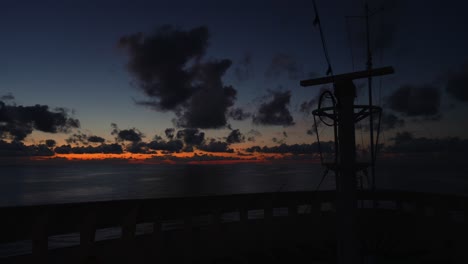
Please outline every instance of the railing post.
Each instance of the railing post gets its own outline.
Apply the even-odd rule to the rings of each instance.
[[[212,234],[210,244],[215,258],[219,257],[224,253],[222,252],[221,252],[223,248],[221,243],[218,242],[223,240],[222,233],[222,225],[221,221],[222,215],[221,210],[218,209],[220,208],[215,208],[213,213],[212,216]]]
[[[153,233],[152,235],[155,246],[154,257],[158,260],[162,257],[164,249],[163,248],[163,237],[162,224],[162,220],[160,216],[157,216],[154,221],[153,224]]]
[[[122,225],[122,233],[121,237],[122,241],[122,246],[123,253],[130,259],[128,260],[132,260],[136,257],[135,254],[135,237],[137,217],[138,211],[138,206],[134,204],[131,208],[123,218]]]
[[[273,207],[271,202],[267,202],[265,205],[264,212],[264,219],[265,223],[264,236],[265,241],[264,244],[266,252],[271,254],[271,251],[273,243],[273,234],[272,236],[273,228]]]
[[[35,219],[33,228],[32,233],[32,253],[34,260],[38,263],[47,263],[48,243],[48,232],[47,228],[48,216],[47,212],[43,211],[38,214]]]
[[[194,244],[193,237],[193,226],[191,209],[187,208],[185,209],[184,222],[184,236],[185,240],[184,247],[184,262],[187,263],[192,263],[193,259],[193,242]]]
[[[238,248],[244,253],[248,250],[249,246],[249,242],[250,242],[248,238],[249,234],[248,210],[247,206],[243,204],[242,204],[240,208],[239,209],[240,230],[241,237],[240,237],[239,241],[236,241],[236,243],[241,243],[241,244]]]
[[[96,229],[96,212],[94,208],[83,212],[84,216],[81,223],[80,232],[80,245],[83,259],[87,259],[95,254],[94,250],[94,246]]]

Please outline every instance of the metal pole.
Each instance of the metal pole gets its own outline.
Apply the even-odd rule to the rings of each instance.
[[[335,86],[335,94],[337,98],[339,152],[339,170],[336,187],[337,191],[336,203],[337,221],[337,255],[339,264],[360,263],[359,242],[357,230],[357,193],[355,164],[356,158],[355,135],[354,110],[355,87],[352,81],[348,80],[349,81],[337,82]]]
[[[370,137],[371,169],[372,187],[372,191],[375,191],[376,187],[375,178],[375,157],[374,153],[375,151],[374,142],[374,138],[373,115],[370,109],[369,123],[370,121]],[[369,17],[369,9],[367,1],[365,5],[366,19],[366,28],[367,50],[367,70],[370,72],[372,69],[372,54],[370,44],[370,40]],[[371,110],[373,105],[372,86],[372,75],[369,74],[368,80],[368,84],[369,104]]]

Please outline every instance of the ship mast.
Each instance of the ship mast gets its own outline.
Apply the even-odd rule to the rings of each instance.
[[[314,116],[325,117],[332,119],[335,133],[335,162],[326,164],[327,169],[334,170],[336,175],[336,220],[337,242],[337,259],[339,264],[349,264],[360,263],[362,259],[359,246],[361,242],[358,231],[357,188],[356,176],[358,170],[362,170],[370,165],[372,173],[372,190],[375,190],[375,154],[373,138],[373,115],[381,112],[381,108],[373,105],[372,98],[372,77],[391,74],[395,71],[390,67],[372,69],[372,57],[370,45],[369,18],[369,10],[366,2],[365,9],[366,13],[367,45],[367,66],[365,71],[361,71],[337,75],[333,73],[326,46],[315,1],[314,0],[315,18],[313,23],[319,27],[323,48],[328,65],[327,77],[305,80],[300,81],[300,85],[304,87],[333,83],[333,91],[336,103],[333,107],[319,108],[313,111]],[[355,123],[367,117],[370,119],[370,134],[371,164],[356,163]],[[354,105],[356,94],[356,87],[353,80],[367,78],[369,83],[369,105]]]

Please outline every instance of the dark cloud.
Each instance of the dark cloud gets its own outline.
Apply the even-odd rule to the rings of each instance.
[[[168,25],[158,28],[152,35],[146,35],[139,33],[122,37],[119,41],[119,46],[127,50],[130,59],[127,66],[129,70],[138,80],[140,89],[149,97],[155,100],[151,102],[157,108],[164,110],[173,110],[187,100],[195,90],[192,84],[198,68],[198,62],[204,54],[208,43],[209,34],[207,27],[200,27],[185,31],[179,30]],[[190,61],[194,64],[187,68]]]
[[[69,144],[82,144],[87,145],[88,143],[88,136],[79,131],[77,131],[77,132],[71,135],[66,139],[64,140]]]
[[[446,90],[448,94],[449,94],[456,99],[463,102],[468,102],[468,65],[465,65],[463,69],[460,72],[450,75],[448,81],[447,79]]]
[[[319,153],[319,148],[318,143],[313,143],[311,144],[294,144],[292,145],[282,144],[278,146],[269,147],[265,146],[262,147],[258,146],[254,146],[246,149],[246,152],[273,153],[280,153],[285,154],[283,153],[300,154],[308,154]],[[333,153],[334,143],[331,141],[327,142],[321,142],[320,146],[323,153]]]
[[[187,107],[177,114],[178,118],[176,125],[181,127],[194,128],[217,128],[224,127],[227,122],[226,113],[227,115],[227,109],[233,105],[235,101],[237,92],[232,86],[224,86],[221,77],[231,64],[230,60],[221,60],[223,61],[218,61],[206,63],[200,69],[200,77],[201,87],[192,96]]]
[[[55,147],[56,143],[56,141],[52,139],[49,139],[45,141],[45,145],[50,148]]]
[[[231,108],[228,113],[228,116],[234,120],[239,121],[241,121],[251,117],[252,115],[251,113],[247,112],[245,112],[242,108],[236,107],[238,108]]]
[[[317,100],[318,99],[314,98],[309,101],[305,101],[302,103],[301,103],[299,111],[305,115],[307,116],[312,114],[312,112],[317,105]]]
[[[317,129],[317,128],[321,127],[323,123],[319,122],[316,123],[318,124],[313,124],[310,129],[307,129],[306,132],[307,135],[316,135]]]
[[[175,129],[173,128],[168,128],[166,129],[165,130],[165,134],[168,139],[172,140],[174,138],[175,134]]]
[[[293,118],[288,108],[290,101],[291,96],[291,92],[289,91],[282,92],[278,91],[270,91],[271,99],[270,101],[261,104],[257,112],[253,117],[253,123],[261,125],[276,125],[289,126],[294,125]]]
[[[381,118],[381,129],[384,130],[389,130],[403,127],[405,124],[405,120],[400,118],[397,116],[391,113],[387,113],[383,112]],[[378,119],[373,119],[376,120]]]
[[[135,154],[151,154],[155,153],[148,148],[148,144],[144,142],[139,141],[137,142],[133,142],[129,144],[125,147],[125,151]]]
[[[187,129],[179,130],[176,135],[177,139],[181,139],[187,145],[193,146],[194,145],[199,145],[203,143],[205,134],[197,129],[189,128]]]
[[[123,149],[121,145],[115,143],[113,144],[102,144],[98,146],[79,146],[73,147],[69,145],[63,145],[59,146],[54,149],[55,153],[60,154],[95,154],[99,153],[108,154],[119,154],[123,153]]]
[[[234,70],[234,73],[237,80],[241,82],[245,81],[251,78],[252,76],[252,54],[250,53],[245,53],[238,63],[237,64]]]
[[[286,54],[281,53],[275,54],[268,68],[265,73],[265,77],[272,78],[277,77],[285,73],[289,79],[293,80],[297,80],[303,77],[303,69],[296,61],[292,56]]]
[[[120,130],[117,136],[117,139],[120,141],[141,142],[143,134],[141,132],[134,128],[130,129]]]
[[[259,131],[252,129],[245,134],[248,136],[247,140],[251,142],[253,142],[257,139],[255,138],[258,137],[262,136],[262,135]]]
[[[48,146],[44,144],[34,145],[29,146],[25,145],[21,142],[17,141],[7,142],[3,140],[0,140],[0,157],[14,157],[37,156],[53,156],[54,152],[50,150]]]
[[[1,101],[0,102],[0,138],[9,137],[16,141],[21,141],[35,130],[49,133],[68,132],[73,128],[79,128],[79,121],[70,117],[67,110],[63,108],[56,108],[51,111],[47,105],[22,106],[12,105],[8,105]]]
[[[128,69],[136,78],[139,88],[151,99],[140,103],[161,111],[174,111],[177,116],[175,123],[178,127],[197,128],[217,128],[226,126],[226,112],[228,107],[232,106],[236,97],[236,91],[233,87],[224,85],[221,79],[225,72],[231,65],[231,60],[214,60],[206,62],[202,62],[208,43],[209,36],[207,27],[200,27],[185,31],[167,25],[159,28],[151,35],[146,35],[139,33],[122,37],[119,42],[119,46],[127,50],[129,58]]]
[[[439,113],[440,101],[440,91],[435,87],[430,85],[418,86],[405,85],[394,91],[390,96],[386,98],[386,103],[390,109],[409,117],[422,117],[429,118],[437,116]]]
[[[236,143],[240,143],[245,141],[245,138],[239,130],[240,129],[236,129],[231,131],[226,140],[227,143],[230,144]]]
[[[274,143],[280,144],[284,144],[285,142],[285,138],[279,139],[275,137],[273,137],[272,140]]]
[[[468,140],[455,137],[438,138],[434,138],[416,137],[411,133],[407,131],[403,132],[395,134],[397,135],[391,140],[395,143],[394,144],[385,148],[385,152],[400,153],[459,153],[463,152],[464,153],[468,152]]]
[[[93,135],[92,136],[88,136],[87,140],[89,141],[87,142],[94,143],[104,143],[105,141],[105,139],[101,137]]]
[[[405,120],[396,115],[392,113],[382,112],[381,119],[380,130],[385,131],[404,127],[405,123]],[[368,118],[361,120],[360,124],[365,131],[369,131],[369,118]],[[374,116],[374,131],[377,131],[378,127],[378,116],[376,113]]]
[[[212,140],[207,144],[203,144],[198,146],[197,148],[200,150],[202,150],[208,152],[222,152],[233,153],[233,150],[229,148],[229,144],[228,143],[219,141]]]
[[[80,144],[87,145],[90,143],[104,143],[105,141],[105,139],[101,137],[93,135],[89,136],[79,131],[78,132],[71,135],[66,139],[64,140],[68,143],[66,144]]]
[[[140,142],[144,136],[139,130],[135,128],[129,129],[120,130],[116,124],[112,122],[111,126],[113,129],[111,133],[111,135],[112,135],[116,136],[116,140],[120,142],[125,141],[134,142],[132,143]]]
[[[10,93],[0,96],[0,101],[4,101],[13,100],[16,98]]]
[[[171,140],[169,141],[153,141],[147,144],[148,148],[152,149],[153,150],[157,150],[171,152],[180,152],[183,148],[184,147],[184,143],[180,140]]]

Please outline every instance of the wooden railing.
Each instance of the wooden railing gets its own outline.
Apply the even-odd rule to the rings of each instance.
[[[35,258],[43,258],[47,256],[48,246],[48,237],[61,234],[79,233],[82,252],[86,255],[92,248],[95,241],[96,229],[115,227],[121,227],[121,239],[131,244],[135,236],[136,225],[140,223],[154,223],[153,235],[158,236],[162,233],[161,222],[168,220],[184,220],[184,229],[190,234],[192,227],[192,219],[197,216],[204,215],[211,215],[211,225],[220,225],[222,214],[230,212],[238,212],[241,223],[249,221],[248,214],[249,210],[259,209],[264,211],[264,220],[266,224],[275,217],[273,212],[273,208],[288,208],[287,218],[294,218],[300,214],[317,212],[324,209],[324,204],[329,204],[333,213],[335,197],[335,191],[323,191],[319,192],[286,192],[224,195],[193,197],[146,199],[124,200],[26,206],[0,208],[0,244],[23,240],[32,240],[32,253]],[[426,214],[443,217],[450,217],[449,211],[456,211],[466,220],[468,208],[468,197],[407,192],[387,191],[380,191],[375,193],[363,191],[358,194],[359,200],[363,210],[371,204],[375,204],[379,207],[410,214]],[[307,208],[305,212],[298,211],[298,208]]]

